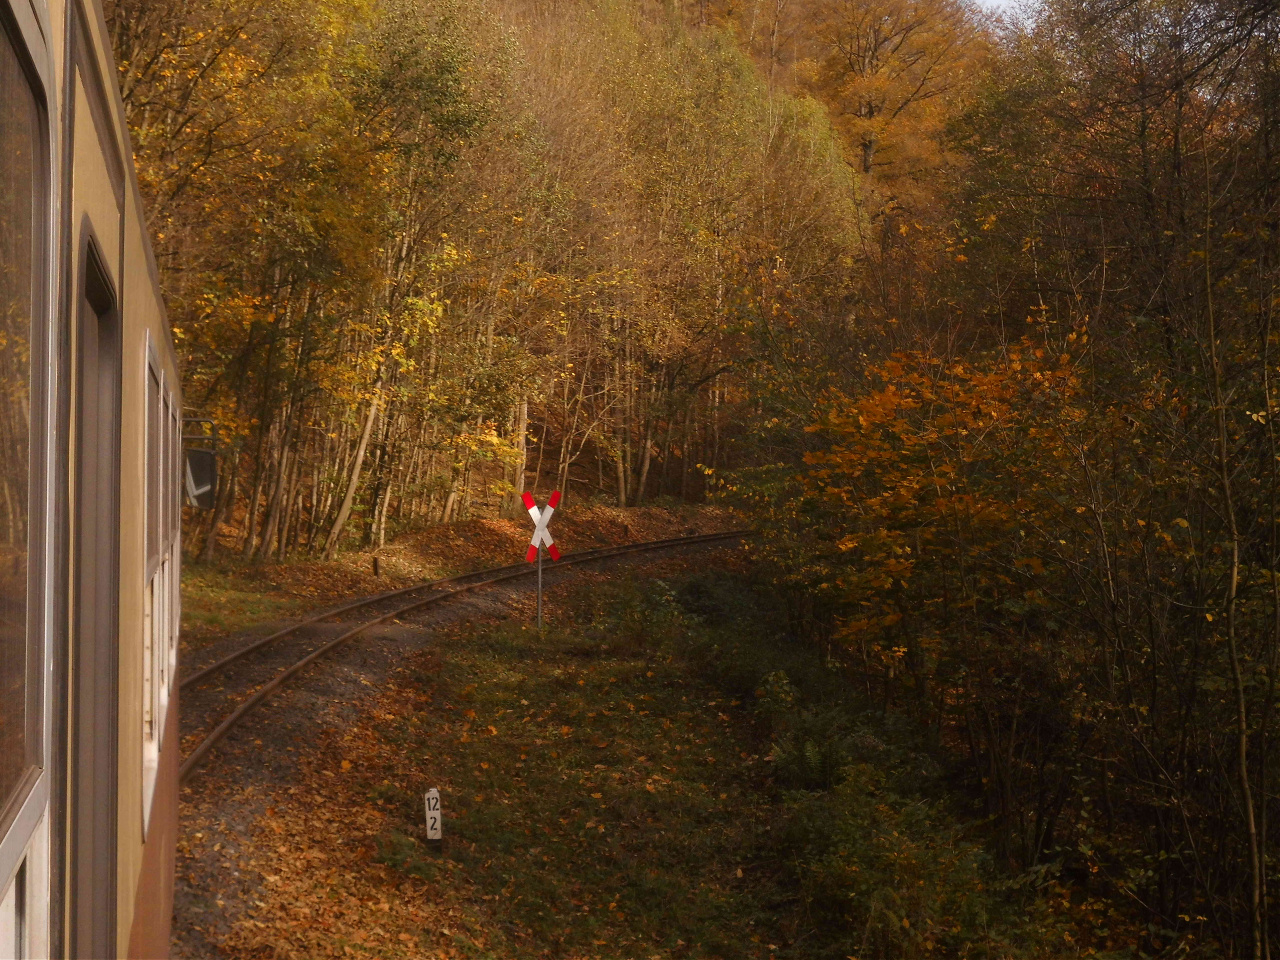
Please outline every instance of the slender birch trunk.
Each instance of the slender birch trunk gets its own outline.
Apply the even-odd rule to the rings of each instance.
[[[333,560],[342,531],[350,515],[356,492],[359,484],[361,469],[371,433],[375,422],[381,397],[382,380],[380,377],[376,384],[355,456],[345,494],[337,516],[326,540],[323,553],[324,559]]]
[[[512,489],[505,512],[509,516],[517,516],[521,507],[521,497],[525,488],[525,475],[527,463],[528,401],[522,400],[517,406],[515,420],[514,438],[517,457],[513,466]]]

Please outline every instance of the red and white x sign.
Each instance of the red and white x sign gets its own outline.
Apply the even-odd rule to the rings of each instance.
[[[538,547],[545,545],[553,561],[560,560],[560,553],[549,532],[548,525],[561,497],[560,491],[556,490],[551,495],[545,508],[539,509],[532,495],[528,491],[523,494],[522,499],[535,525],[534,533],[526,557],[526,562],[534,562],[538,555]]]

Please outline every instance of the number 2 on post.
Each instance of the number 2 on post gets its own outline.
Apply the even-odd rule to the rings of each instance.
[[[439,792],[437,788],[431,788],[425,796],[426,830],[427,840],[438,840],[442,838],[441,823],[442,818]]]

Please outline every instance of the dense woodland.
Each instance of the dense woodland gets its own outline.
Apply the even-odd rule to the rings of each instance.
[[[217,420],[225,466],[212,526],[195,520],[194,549],[204,561],[233,550],[250,561],[376,545],[413,526],[506,511],[525,487],[634,506],[660,498],[727,498],[763,530],[758,557],[785,600],[796,642],[817,645],[873,708],[908,724],[952,762],[957,793],[979,800],[967,835],[983,839],[989,883],[1034,900],[1054,946],[991,938],[984,920],[930,914],[935,930],[893,913],[904,877],[885,874],[886,897],[868,897],[844,848],[826,851],[814,904],[873,956],[1115,955],[1268,957],[1280,938],[1280,804],[1280,446],[1273,405],[1280,354],[1280,8],[1271,0],[1054,0],[999,16],[959,0],[336,0],[107,0],[158,260],[185,369],[187,413]]]

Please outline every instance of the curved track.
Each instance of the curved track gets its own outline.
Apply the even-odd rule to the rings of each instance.
[[[424,590],[435,590],[429,596],[413,600],[362,622],[319,644],[267,681],[246,691],[247,695],[219,724],[202,739],[181,764],[180,781],[186,782],[214,747],[248,714],[298,673],[366,630],[414,611],[483,588],[536,573],[537,567],[526,562],[423,583],[347,603],[313,616],[251,643],[182,679],[180,685],[184,689],[194,687],[268,646],[341,614],[378,604]],[[636,553],[689,546],[743,537],[747,531],[726,532],[683,537],[589,550],[563,555],[556,568]]]

